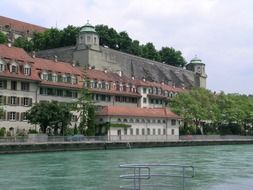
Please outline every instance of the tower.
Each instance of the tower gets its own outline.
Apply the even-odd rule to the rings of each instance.
[[[190,62],[187,66],[186,64],[186,69],[194,72],[196,75],[198,83],[198,86],[202,88],[206,88],[206,82],[207,74],[205,72],[205,64],[201,61],[203,60],[199,59],[196,55]]]
[[[77,38],[77,45],[76,43],[77,50],[91,49],[98,50],[99,50],[99,37],[96,31],[94,26],[93,26],[88,22],[82,27],[81,28],[79,34]]]

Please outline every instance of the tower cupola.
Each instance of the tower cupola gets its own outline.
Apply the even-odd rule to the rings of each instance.
[[[87,23],[82,27],[81,28],[79,34],[77,38],[77,48],[78,50],[85,49],[92,49],[99,50],[99,37],[95,29],[95,27],[90,24],[88,20]]]

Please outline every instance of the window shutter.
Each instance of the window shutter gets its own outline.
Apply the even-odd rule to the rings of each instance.
[[[7,104],[6,100],[6,96],[3,96],[3,104],[6,105]]]
[[[29,101],[29,106],[32,106],[32,98],[30,98]]]
[[[21,112],[21,119],[19,120],[23,121],[24,119],[24,112]]]
[[[19,121],[19,112],[16,112],[16,121]]]
[[[8,96],[8,104],[11,104],[11,98],[12,97]],[[9,118],[9,117],[8,116],[8,118]]]
[[[4,112],[3,115],[2,119],[5,120],[6,120],[6,112]]]
[[[7,112],[7,120],[10,120],[10,112]]]
[[[15,98],[17,98],[16,105],[19,105],[19,99],[21,98],[17,97]]]
[[[24,106],[24,98],[22,96],[21,101],[21,106]]]

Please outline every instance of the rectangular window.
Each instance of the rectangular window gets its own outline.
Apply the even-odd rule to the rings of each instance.
[[[5,69],[4,64],[0,63],[0,72],[4,71]]]
[[[145,89],[147,88],[143,88],[143,92],[145,95],[147,90]]]
[[[6,89],[7,87],[7,80],[0,80],[0,89]]]
[[[176,120],[171,120],[171,125],[174,126],[176,125]]]
[[[156,135],[156,131],[157,130],[153,129],[153,135]]]
[[[136,135],[139,135],[139,128],[137,128],[136,131]]]
[[[27,75],[31,75],[30,74],[31,69],[27,67],[24,67],[24,75],[29,76]]]
[[[23,105],[25,106],[29,106],[30,104],[30,98],[25,97],[24,99],[23,97],[23,102],[24,100]]]
[[[77,115],[72,115],[71,121],[73,122],[77,122],[78,120]]]
[[[172,136],[173,135],[174,135],[175,132],[173,128],[171,131]]]
[[[163,135],[166,135],[166,129],[163,129]]]
[[[159,127],[158,131],[158,135],[161,135],[161,129]]]
[[[11,81],[11,90],[17,90],[17,81]]]
[[[17,116],[16,112],[9,112],[9,118],[7,118],[11,121],[15,121],[17,119],[16,115]]]
[[[101,97],[101,101],[105,101],[106,99],[106,95],[102,94]]]
[[[127,135],[127,128],[124,128],[124,135]]]
[[[145,130],[146,129],[142,128],[142,135],[145,135]]]
[[[130,128],[130,135],[133,135],[133,130],[134,129]]]
[[[76,91],[72,91],[72,96],[73,98],[77,98],[78,97],[78,93]]]
[[[143,98],[143,103],[146,103],[147,101],[147,99],[145,98]]]
[[[17,66],[16,65],[12,65],[11,68],[11,72],[13,73],[17,73]]]
[[[63,90],[61,89],[57,89],[57,96],[63,96]]]
[[[29,82],[21,82],[21,90],[24,91],[29,91]]]
[[[12,105],[16,105],[17,103],[17,97],[13,96],[11,96],[10,99],[10,104]]]

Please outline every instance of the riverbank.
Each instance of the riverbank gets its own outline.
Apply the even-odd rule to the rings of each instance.
[[[85,142],[50,142],[44,143],[46,142],[36,143],[9,143],[0,144],[0,154],[26,153],[41,152],[47,152],[68,151],[91,150],[103,150],[122,149],[143,148],[164,147],[197,146],[225,145],[246,144],[253,144],[253,140],[249,139],[237,139],[229,140],[186,140],[159,142],[114,142],[103,141],[97,142],[98,141],[91,142],[93,141]]]

